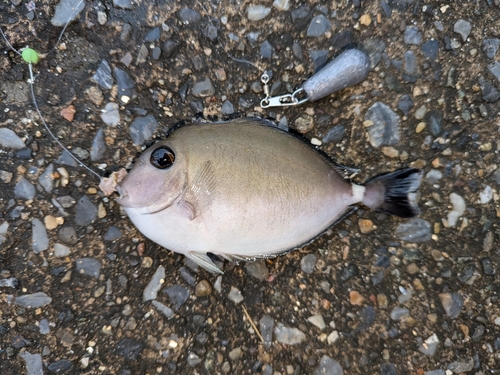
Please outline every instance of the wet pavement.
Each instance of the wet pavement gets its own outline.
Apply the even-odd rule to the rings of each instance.
[[[416,219],[400,220],[362,207],[308,246],[280,257],[250,264],[223,264],[224,276],[213,275],[142,237],[115,201],[99,192],[97,178],[79,166],[48,136],[31,102],[28,66],[1,41],[0,53],[0,374],[6,374],[291,374],[487,374],[500,372],[499,244],[500,128],[500,1],[458,2],[398,0],[299,3],[285,0],[253,2],[107,0],[86,2],[55,50],[35,65],[35,94],[43,115],[62,144],[102,175],[130,166],[145,147],[164,137],[176,126],[201,120],[219,120],[249,116],[268,118],[305,136],[312,144],[343,165],[360,168],[353,180],[360,183],[378,174],[409,166],[421,168],[425,173],[418,197],[422,213]],[[312,103],[294,107],[261,109],[263,71],[269,72],[271,95],[290,93],[345,48],[355,45],[369,54],[372,68],[364,82]],[[29,46],[44,54],[55,46],[67,14],[55,18],[56,2],[11,0],[0,3],[0,24],[15,49]],[[67,0],[68,9],[78,7],[79,1]]]

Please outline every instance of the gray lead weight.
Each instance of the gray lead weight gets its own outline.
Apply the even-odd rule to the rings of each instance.
[[[304,82],[302,88],[305,92],[309,101],[315,101],[320,99],[344,88],[355,85],[365,79],[370,69],[370,61],[367,54],[358,49],[350,49],[343,52],[333,60],[326,65],[319,71]]]

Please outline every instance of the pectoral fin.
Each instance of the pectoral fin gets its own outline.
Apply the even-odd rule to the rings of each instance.
[[[188,184],[184,192],[180,203],[187,213],[191,221],[192,220],[207,210],[210,206],[213,200],[216,187],[216,180],[211,161],[206,161],[196,174],[191,183]]]
[[[190,251],[185,254],[186,256],[200,266],[204,268],[210,272],[213,273],[223,274],[223,271],[220,270],[205,252],[198,252]]]

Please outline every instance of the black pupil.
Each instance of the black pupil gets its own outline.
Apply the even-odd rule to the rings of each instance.
[[[163,146],[154,150],[151,154],[150,161],[153,166],[159,169],[164,169],[168,168],[173,164],[175,159],[175,154],[169,147]]]

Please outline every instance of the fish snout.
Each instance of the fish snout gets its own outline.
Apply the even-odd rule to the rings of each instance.
[[[120,184],[117,184],[116,187],[116,191],[118,192],[119,196],[116,201],[121,205],[123,206],[127,206],[127,203],[129,196],[124,186]]]

